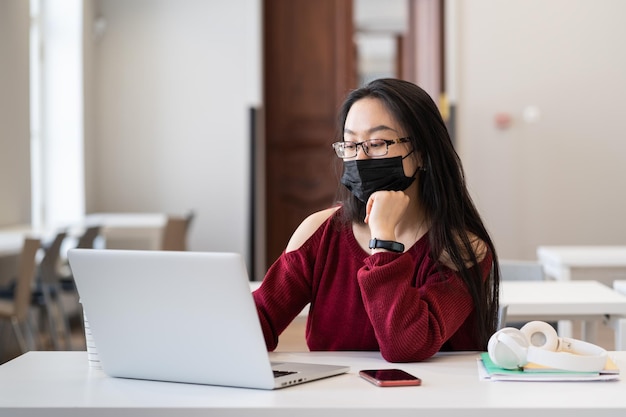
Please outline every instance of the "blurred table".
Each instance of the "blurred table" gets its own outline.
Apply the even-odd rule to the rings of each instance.
[[[64,258],[66,251],[72,246],[71,239],[76,240],[84,231],[87,227],[97,225],[101,226],[101,237],[98,246],[107,248],[118,249],[158,250],[161,246],[163,229],[167,221],[167,215],[163,213],[105,213],[86,214],[84,221],[64,227],[68,232],[68,241],[61,249],[61,257]],[[21,251],[25,236],[35,236],[41,238],[43,243],[51,240],[62,227],[53,230],[43,229],[34,229],[29,225],[24,224],[4,227],[0,228],[0,286],[16,275],[17,257]]]
[[[599,281],[608,286],[612,286],[614,280],[626,280],[626,246],[540,246],[537,250],[538,260],[543,266],[547,278],[561,281],[574,280],[594,280]]]
[[[156,250],[160,249],[163,229],[167,221],[167,215],[163,213],[96,213],[85,216],[84,226],[101,225],[101,235],[104,241],[104,247],[112,249],[127,249]]]
[[[0,257],[16,255],[20,253],[24,242],[24,236],[31,235],[41,236],[41,231],[34,231],[30,225],[13,225],[15,226],[3,227],[0,228]]]
[[[626,295],[595,281],[501,281],[500,286],[500,305],[507,305],[507,321],[527,321],[536,320],[549,321],[562,320],[582,320],[582,339],[592,342],[596,342],[597,324],[604,322],[611,326],[614,332],[616,350],[626,349]],[[571,327],[564,326],[559,328],[559,335],[563,337],[571,337]],[[262,282],[254,281],[249,283],[252,291],[259,288]],[[307,305],[298,316],[306,317],[308,313]]]
[[[502,306],[507,306],[507,320],[514,321],[528,321],[532,320],[553,321],[557,320],[562,321],[580,320],[582,324],[582,339],[595,343],[597,336],[597,324],[604,322],[613,329],[615,338],[615,350],[626,349],[626,296],[600,282],[587,280],[577,280],[575,281],[501,281],[500,286],[500,302]],[[559,337],[572,337],[571,326],[559,323]]]

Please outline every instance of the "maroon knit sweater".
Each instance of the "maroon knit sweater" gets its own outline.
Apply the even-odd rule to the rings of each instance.
[[[380,351],[383,357],[389,362],[408,362],[425,360],[441,350],[481,350],[473,325],[475,318],[472,299],[465,285],[456,272],[443,266],[442,275],[430,255],[428,235],[424,236],[404,254],[385,252],[371,255],[360,247],[350,228],[341,226],[329,219],[297,250],[282,254],[269,270],[260,288],[253,293],[268,350],[276,349],[279,335],[305,306],[310,303],[306,332],[307,345],[311,351],[363,350]],[[480,263],[483,277],[487,276],[491,267],[491,256],[487,256]]]

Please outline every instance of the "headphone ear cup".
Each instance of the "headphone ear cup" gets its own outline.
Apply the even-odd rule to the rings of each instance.
[[[528,341],[531,346],[550,351],[557,351],[559,347],[559,338],[556,331],[552,326],[545,322],[539,321],[531,321],[524,325],[520,330],[520,331]]]
[[[528,341],[520,330],[513,328],[504,328],[492,335],[488,343],[488,353],[493,363],[502,368],[509,369],[515,369],[527,363],[526,357],[527,355]]]

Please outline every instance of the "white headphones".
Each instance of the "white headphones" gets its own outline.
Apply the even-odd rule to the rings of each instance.
[[[540,321],[530,321],[520,329],[510,327],[504,328],[493,334],[488,343],[488,352],[491,359],[497,366],[507,369],[516,369],[525,365],[530,362],[557,369],[581,372],[597,372],[605,368],[607,357],[607,351],[599,346],[586,342],[574,339],[558,337],[555,329],[547,323]]]

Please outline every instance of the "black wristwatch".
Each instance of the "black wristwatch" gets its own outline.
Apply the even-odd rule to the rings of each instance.
[[[381,240],[374,238],[369,241],[369,248],[372,249],[378,249],[376,248],[385,249],[396,253],[400,253],[404,252],[404,245],[400,242],[385,240]]]

